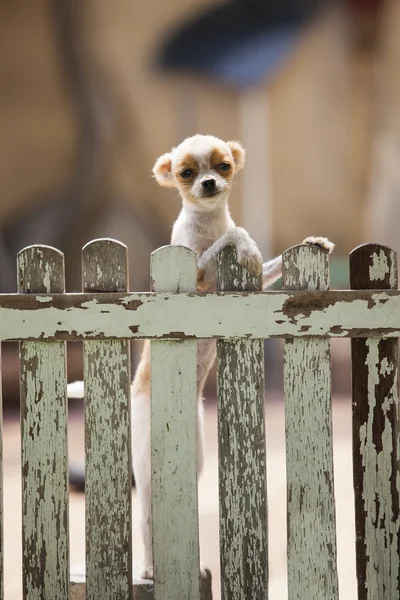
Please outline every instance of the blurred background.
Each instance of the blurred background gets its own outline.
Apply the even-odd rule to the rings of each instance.
[[[332,287],[348,287],[348,252],[360,243],[376,239],[399,250],[400,202],[400,5],[397,0],[181,0],[134,2],[127,0],[36,0],[0,0],[0,185],[0,292],[16,292],[16,253],[26,245],[35,243],[50,244],[65,252],[67,291],[80,290],[80,249],[87,241],[100,236],[113,237],[129,245],[131,291],[149,290],[149,253],[169,241],[171,226],[181,207],[175,193],[158,187],[150,175],[155,159],[187,136],[199,132],[242,141],[247,150],[247,164],[230,196],[234,221],[247,228],[267,259],[311,235],[325,235],[337,244],[331,267]],[[5,407],[18,407],[18,358],[16,345],[3,345],[3,386]],[[332,341],[334,391],[349,400],[350,373],[348,340]],[[281,401],[280,342],[266,342],[267,387]],[[69,378],[81,377],[81,346],[69,345]],[[206,394],[212,398],[216,394],[212,377]],[[133,363],[137,360],[139,344],[134,346]]]
[[[248,228],[267,259],[311,235],[326,235],[338,245],[332,261],[332,287],[347,287],[347,253],[357,244],[374,239],[398,248],[397,231],[400,220],[400,79],[398,75],[400,48],[400,8],[395,0],[284,0],[278,4],[268,0],[179,0],[145,2],[90,0],[41,0],[32,4],[16,0],[0,0],[0,134],[0,259],[1,263],[0,292],[16,291],[15,261],[18,250],[31,243],[51,244],[66,253],[67,291],[80,290],[80,249],[88,240],[102,236],[114,237],[128,244],[130,261],[130,290],[149,290],[149,252],[169,241],[171,226],[181,207],[175,193],[158,187],[150,175],[155,159],[187,136],[199,132],[242,141],[247,150],[247,165],[230,197],[234,221]],[[16,349],[8,344],[4,350],[4,402],[14,404],[18,401]],[[349,344],[334,341],[335,387],[348,391],[348,369],[340,367],[340,358]],[[70,378],[80,377],[80,346],[69,348]],[[278,343],[266,345],[270,363],[277,359]],[[275,366],[266,381],[277,387]]]

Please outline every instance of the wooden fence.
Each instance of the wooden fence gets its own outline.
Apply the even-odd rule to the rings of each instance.
[[[289,600],[338,600],[331,407],[330,337],[352,337],[354,486],[355,491],[358,600],[398,600],[400,593],[400,561],[398,383],[397,337],[400,333],[400,294],[398,290],[396,253],[386,247],[371,243],[355,249],[350,256],[351,291],[329,291],[328,255],[318,248],[300,245],[284,253],[283,291],[259,292],[261,284],[235,263],[233,248],[227,248],[218,259],[218,293],[196,294],[196,263],[194,253],[182,247],[165,247],[152,254],[152,293],[128,293],[126,246],[112,240],[96,240],[83,249],[83,294],[65,294],[63,255],[52,247],[36,246],[25,248],[18,256],[18,294],[0,295],[0,340],[20,341],[21,373],[23,537],[23,599],[65,600],[84,597],[88,600],[116,600],[150,598],[158,600],[197,600],[211,597],[208,579],[200,591],[196,464],[196,338],[218,339],[218,407],[221,577],[222,600],[263,600],[268,598],[268,571],[265,433],[264,420],[263,337],[284,337],[284,377],[287,467],[288,575]],[[129,385],[129,339],[150,338],[152,342],[152,473],[155,583],[132,583],[131,485]],[[86,500],[86,583],[70,583],[69,565],[66,359],[65,340],[85,340]],[[3,571],[1,567],[0,596],[3,600]]]

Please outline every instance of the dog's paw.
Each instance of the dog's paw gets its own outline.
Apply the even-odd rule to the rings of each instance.
[[[251,275],[256,276],[260,276],[262,272],[263,259],[261,254],[257,246],[253,240],[250,240],[249,244],[241,245],[237,248],[237,257],[239,264],[247,269]]]
[[[153,570],[153,566],[147,566],[141,571],[140,576],[143,579],[153,580],[154,578]]]
[[[303,240],[302,244],[313,245],[317,246],[325,250],[329,253],[330,253],[334,250],[335,244],[329,241],[328,238],[322,237],[317,237],[311,236]]]

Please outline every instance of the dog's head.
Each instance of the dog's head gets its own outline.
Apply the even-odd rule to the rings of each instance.
[[[245,152],[239,142],[233,141],[225,142],[213,136],[199,134],[186,139],[169,153],[164,154],[158,158],[153,169],[154,175],[159,185],[178,188],[183,200],[191,204],[194,209],[202,211],[211,211],[228,195],[235,173],[244,166]]]

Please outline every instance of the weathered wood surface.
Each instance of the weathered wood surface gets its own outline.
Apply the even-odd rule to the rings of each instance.
[[[200,571],[198,517],[197,470],[197,342],[193,340],[186,341],[172,340],[168,341],[155,341],[151,343],[151,450],[154,587],[154,600],[184,599],[189,600],[200,600]],[[151,255],[151,274],[152,288],[159,292],[179,290],[189,292],[196,290],[196,260],[194,254],[184,247],[163,247]]]
[[[399,410],[398,369],[398,339],[383,340],[371,338],[352,340],[353,450],[353,466],[356,524],[356,552],[358,595],[359,600],[397,600],[400,596],[400,533]],[[395,252],[388,247],[377,244],[365,244],[355,249],[350,256],[350,273],[351,287],[355,289],[397,289],[398,283],[397,257]]]
[[[268,596],[268,544],[266,478],[266,457],[264,411],[264,369],[263,340],[218,340],[217,347],[218,421],[219,461],[220,535],[221,600],[244,600],[253,599],[266,600]],[[252,276],[236,263],[236,252],[231,246],[222,251],[217,261],[217,287],[221,290],[252,291],[261,289],[261,279]]]
[[[3,416],[2,395],[2,385],[1,368],[0,370],[0,600],[4,600],[4,542],[3,519],[3,447],[3,421],[2,414]],[[0,347],[0,365],[1,363],[1,345]]]
[[[336,600],[338,596],[338,583],[336,561],[336,531],[333,480],[333,447],[332,432],[330,351],[328,339],[294,339],[284,341],[284,378],[287,478],[288,567],[288,582],[289,600],[303,600],[307,598],[318,600]],[[283,254],[283,286],[287,289],[327,289],[329,285],[329,265],[327,252],[316,247],[296,246]]]
[[[154,585],[153,581],[138,579],[134,579],[132,589],[132,600],[154,600]],[[81,568],[80,570],[73,571],[71,577],[71,585],[70,600],[86,600],[86,590],[85,575]],[[212,600],[212,583],[210,574],[207,570],[207,577],[201,579],[201,600]]]
[[[129,341],[87,341],[84,346],[85,414],[86,472],[85,482],[86,504],[86,546],[87,600],[110,600],[131,599],[132,587],[131,449],[130,436],[130,355]],[[127,246],[111,240],[104,239],[91,242],[82,249],[82,274],[84,291],[125,291],[128,286]]]
[[[254,339],[272,337],[398,337],[400,333],[400,291],[331,291],[310,293],[306,292],[255,292],[250,295],[230,293],[200,294],[195,293],[163,294],[148,293],[138,294],[75,294],[35,296],[9,295],[0,295],[0,341],[41,340],[149,339],[176,338],[180,337],[215,338],[244,337]],[[33,309],[36,316],[32,320]]]
[[[66,396],[66,350],[64,342],[47,343],[37,341],[20,344],[20,370],[22,453],[22,529],[23,551],[23,596],[25,600],[69,600],[69,546],[68,513],[67,401]],[[63,255],[55,249],[44,246],[31,246],[21,251],[18,256],[18,288],[21,293],[64,293],[64,264]]]

